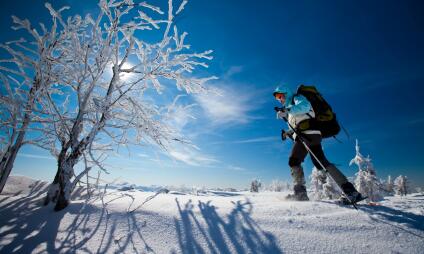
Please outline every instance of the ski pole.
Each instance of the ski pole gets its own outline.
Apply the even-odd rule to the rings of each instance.
[[[310,154],[312,155],[319,164],[324,171],[333,181],[337,183],[322,163],[313,152],[306,143],[303,138],[289,122],[287,118],[285,117],[282,118],[287,122],[288,125],[293,131]],[[357,211],[358,209],[355,203],[352,202],[352,201],[347,195],[338,183],[337,185],[340,189],[343,195],[353,206]]]

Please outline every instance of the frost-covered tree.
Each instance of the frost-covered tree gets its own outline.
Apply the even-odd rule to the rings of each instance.
[[[356,188],[362,195],[367,196],[369,201],[377,201],[381,199],[382,195],[381,193],[382,189],[380,180],[376,177],[376,172],[371,161],[370,157],[365,157],[361,154],[359,150],[360,148],[357,139],[356,142],[356,154],[354,158],[350,161],[349,165],[356,164],[358,167],[358,172],[356,173],[355,184]]]
[[[117,146],[128,146],[142,144],[151,144],[169,152],[175,143],[184,144],[188,143],[168,121],[173,116],[179,95],[167,106],[159,106],[158,100],[167,86],[176,85],[177,90],[186,93],[206,93],[210,91],[203,85],[214,77],[196,78],[193,72],[198,66],[208,67],[204,61],[212,59],[210,51],[199,53],[189,51],[190,46],[185,43],[186,32],[180,33],[174,23],[175,18],[184,8],[186,1],[182,2],[175,12],[172,0],[168,0],[168,10],[167,15],[158,7],[143,2],[135,3],[131,0],[99,0],[99,15],[93,19],[90,15],[83,17],[75,16],[64,19],[59,12],[49,8],[50,12],[67,28],[63,30],[66,40],[60,44],[57,53],[62,56],[59,85],[57,89],[62,92],[62,96],[51,97],[44,107],[54,123],[44,125],[45,141],[43,147],[48,148],[58,161],[57,173],[45,199],[45,205],[52,201],[56,202],[55,210],[60,210],[68,205],[70,195],[76,184],[93,166],[105,170],[102,162],[110,151]],[[82,161],[85,166],[83,171],[75,175],[74,166]],[[141,39],[149,31],[154,32],[149,41]],[[158,38],[154,43],[151,38]]]
[[[328,199],[339,199],[341,194],[340,188],[337,184],[332,178],[327,175],[327,180],[325,184],[323,185],[325,197]]]
[[[324,185],[326,181],[326,177],[325,172],[324,172],[321,170],[319,170],[315,167],[314,167],[310,176],[310,185],[312,196],[313,196],[315,200],[320,200],[324,199],[324,190],[323,185]]]
[[[268,187],[269,192],[270,191],[277,192],[281,192],[287,189],[287,183],[277,179],[274,179]]]
[[[327,175],[323,170],[318,170],[315,166],[312,171],[312,173],[310,177],[311,181],[311,191],[313,196],[315,200],[330,199],[336,199],[340,197],[340,189],[332,178]]]
[[[64,41],[64,35],[58,31],[63,28],[63,24],[59,22],[55,16],[52,16],[52,22],[50,27],[40,23],[40,30],[32,26],[29,20],[12,16],[14,24],[13,29],[18,30],[23,30],[25,37],[18,40],[8,42],[0,45],[0,48],[5,52],[6,58],[0,60],[0,180],[0,192],[2,191],[8,177],[13,167],[14,162],[21,147],[26,144],[35,144],[43,138],[35,133],[39,127],[39,123],[48,121],[41,107],[40,101],[46,99],[46,94],[53,84],[58,82],[56,67],[63,57],[56,51],[58,45]],[[32,131],[32,136],[30,140],[26,136],[28,131]],[[66,7],[57,11],[58,14],[67,8]],[[56,94],[52,90],[50,94]],[[46,6],[51,7],[48,3]]]
[[[252,180],[252,181],[250,185],[250,192],[259,192],[259,190],[262,186],[262,183],[259,181],[261,180],[256,179]]]
[[[357,138],[356,140],[356,147],[355,145],[356,154],[354,158],[350,161],[349,165],[351,165],[356,164],[358,167],[358,169],[364,170],[374,175],[376,174],[375,170],[371,162],[371,159],[362,155],[359,150],[360,150],[359,144]]]
[[[394,183],[391,177],[391,175],[389,175],[387,179],[385,184],[386,190],[388,194],[393,194],[394,190]]]
[[[396,194],[402,196],[407,194],[411,191],[409,191],[410,188],[408,180],[406,176],[400,175],[394,181],[394,189]]]

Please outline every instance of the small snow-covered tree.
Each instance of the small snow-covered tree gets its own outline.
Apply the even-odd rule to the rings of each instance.
[[[341,194],[340,187],[339,188],[337,184],[332,178],[327,175],[326,182],[323,186],[325,197],[328,199],[339,199]]]
[[[389,194],[393,194],[394,190],[394,183],[391,177],[391,175],[389,175],[387,179],[385,184],[387,193]]]
[[[310,176],[310,183],[312,195],[313,196],[315,200],[320,200],[324,199],[324,190],[323,185],[324,185],[326,181],[326,177],[325,172],[324,172],[321,170],[319,170],[315,167],[314,167]]]
[[[287,186],[288,185],[284,182],[280,180],[276,179],[274,179],[268,187],[268,190],[271,191],[276,192],[280,192],[284,191]]]
[[[259,190],[262,186],[261,182],[259,181],[261,180],[256,179],[252,180],[252,181],[250,185],[250,192],[259,192]]]
[[[411,191],[408,190],[410,189],[408,180],[406,176],[400,175],[394,181],[394,189],[396,194],[402,196],[407,194]]]
[[[285,190],[292,190],[292,187],[290,183],[288,182],[286,182],[285,185]]]
[[[327,175],[323,170],[318,170],[315,166],[312,171],[312,173],[310,177],[311,181],[311,191],[313,196],[315,200],[330,199],[336,199],[340,197],[340,189],[332,178]]]
[[[79,180],[94,166],[106,170],[101,162],[114,147],[144,144],[150,144],[169,152],[175,143],[184,144],[188,143],[168,121],[173,115],[178,96],[167,106],[159,106],[158,100],[167,86],[176,85],[177,90],[187,94],[196,93],[209,93],[204,83],[216,77],[196,78],[193,72],[199,66],[208,67],[204,61],[212,59],[210,51],[198,53],[189,51],[190,46],[185,43],[186,32],[180,33],[174,23],[175,17],[185,8],[185,0],[175,12],[172,0],[168,0],[168,11],[167,16],[160,8],[144,2],[135,3],[131,0],[100,0],[98,16],[94,19],[89,15],[68,17],[65,22],[60,13],[49,6],[50,12],[66,27],[62,30],[67,40],[60,44],[57,53],[63,57],[58,90],[64,93],[62,97],[50,97],[45,107],[54,123],[44,125],[46,141],[44,145],[58,159],[58,169],[54,180],[49,189],[45,202],[56,201],[55,211],[68,206],[70,194]],[[159,39],[155,42],[140,39],[146,31],[155,31],[160,34]],[[74,169],[75,165],[82,161],[85,165],[84,170],[77,175]],[[168,98],[162,98],[162,103]],[[158,38],[157,34],[151,38]]]
[[[356,164],[358,167],[358,172],[356,173],[355,184],[356,188],[362,195],[367,196],[369,201],[379,201],[382,197],[381,191],[383,189],[379,180],[376,175],[376,172],[371,161],[370,157],[365,157],[361,154],[359,150],[360,148],[357,139],[356,141],[356,154],[354,158],[350,161],[349,165]]]
[[[4,50],[8,58],[0,60],[0,194],[13,167],[14,162],[21,147],[26,144],[36,144],[44,138],[39,136],[35,133],[39,127],[38,123],[47,121],[45,113],[41,107],[40,101],[46,99],[46,94],[53,84],[57,83],[57,76],[56,67],[63,57],[56,53],[57,47],[64,39],[64,35],[57,31],[62,27],[63,23],[59,23],[55,16],[52,16],[52,25],[49,27],[40,22],[40,29],[33,27],[29,20],[12,16],[14,24],[13,29],[25,31],[25,38],[0,44],[0,49]],[[28,140],[27,131],[32,131],[32,137]],[[67,9],[67,6],[57,11],[58,14]],[[49,91],[52,95],[56,92]]]

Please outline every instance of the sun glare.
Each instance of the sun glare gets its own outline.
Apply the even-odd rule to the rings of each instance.
[[[128,81],[136,75],[132,73],[126,73],[124,72],[120,74],[120,79],[124,81]],[[129,69],[133,67],[134,65],[130,63],[127,62],[123,64],[122,69]]]

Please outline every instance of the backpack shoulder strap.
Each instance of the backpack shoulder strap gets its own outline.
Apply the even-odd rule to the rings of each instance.
[[[296,97],[300,94],[296,92],[296,93],[293,94],[291,102],[294,106],[295,101],[294,103],[295,96]]]
[[[292,103],[294,106],[294,98],[297,96],[302,95],[298,93],[295,93],[292,97]],[[313,118],[315,117],[313,117],[308,113],[310,112],[306,113],[308,117],[312,119]],[[304,95],[303,97],[307,100],[307,99]],[[312,108],[312,105],[311,106]]]

